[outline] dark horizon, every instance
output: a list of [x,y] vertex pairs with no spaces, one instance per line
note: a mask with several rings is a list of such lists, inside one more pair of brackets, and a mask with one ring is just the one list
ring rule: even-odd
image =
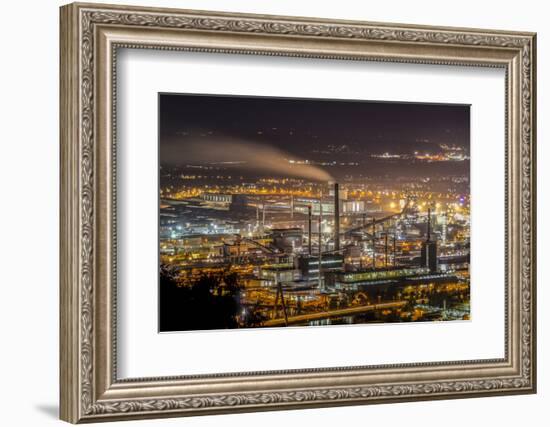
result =
[[299,158],[307,158],[311,153],[330,146],[343,147],[350,153],[362,152],[374,154],[388,152],[400,154],[417,151],[437,151],[439,144],[454,145],[469,153],[470,105],[381,102],[375,101],[235,96],[183,94],[172,94],[160,93],[159,98],[159,134],[162,146],[161,163],[173,163],[179,161],[173,154],[186,143],[200,141],[209,142],[224,139],[244,141],[258,145],[274,147]]

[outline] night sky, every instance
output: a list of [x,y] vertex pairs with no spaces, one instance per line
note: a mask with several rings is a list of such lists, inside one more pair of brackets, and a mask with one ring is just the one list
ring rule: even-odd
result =
[[347,146],[348,155],[365,156],[386,152],[400,154],[419,151],[440,152],[439,144],[451,144],[462,147],[469,154],[470,110],[469,105],[404,103],[311,99],[170,94],[159,94],[160,150],[161,163],[174,164],[200,161],[203,155],[205,162],[224,159],[238,161],[240,153],[235,144],[242,142],[258,147],[272,147],[289,156],[310,160],[329,146]]

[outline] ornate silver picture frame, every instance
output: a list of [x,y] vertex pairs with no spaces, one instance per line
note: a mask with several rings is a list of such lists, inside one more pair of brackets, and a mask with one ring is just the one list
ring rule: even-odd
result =
[[[76,3],[61,7],[60,124],[61,145],[60,296],[60,417],[71,423],[300,408],[529,393],[536,392],[536,214],[535,151],[536,36],[532,33],[344,21]],[[339,367],[165,377],[120,379],[117,374],[117,299],[116,276],[117,259],[116,208],[116,71],[117,51],[122,48],[256,55],[457,66],[497,67],[504,70],[506,77],[502,95],[505,99],[505,198],[505,247],[501,251],[505,259],[505,327],[504,357],[496,359]]]

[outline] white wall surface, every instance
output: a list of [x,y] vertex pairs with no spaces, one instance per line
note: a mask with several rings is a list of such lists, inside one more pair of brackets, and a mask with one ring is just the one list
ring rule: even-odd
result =
[[[57,419],[58,385],[58,78],[58,8],[62,3],[55,0],[6,2],[2,3],[0,86],[0,315],[0,424],[8,426],[37,426],[62,425]],[[238,0],[180,0],[145,1],[133,0],[133,4],[143,5],[332,18],[534,31],[538,32],[538,141],[539,170],[538,175],[538,242],[539,258],[538,287],[539,317],[538,321],[539,391],[538,395],[498,397],[384,405],[258,413],[179,419],[127,422],[123,426],[168,426],[172,425],[205,426],[223,425],[256,426],[292,425],[331,426],[337,424],[379,426],[405,424],[410,427],[493,425],[498,426],[548,426],[550,399],[550,378],[547,367],[550,363],[550,341],[547,336],[550,316],[544,305],[550,294],[546,285],[550,271],[546,258],[550,257],[549,226],[542,220],[550,218],[550,195],[546,190],[550,176],[550,169],[544,167],[550,160],[550,151],[544,142],[548,139],[550,127],[544,119],[550,115],[550,102],[547,77],[550,73],[550,34],[544,2],[532,0],[516,1],[399,1],[371,2],[352,0],[325,1],[287,0],[256,1]]]

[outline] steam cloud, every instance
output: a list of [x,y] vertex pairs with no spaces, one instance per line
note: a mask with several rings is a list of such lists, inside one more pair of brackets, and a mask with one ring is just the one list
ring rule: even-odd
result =
[[297,157],[272,146],[226,137],[220,139],[215,138],[202,137],[198,139],[173,140],[168,144],[161,144],[161,163],[174,165],[181,164],[229,164],[235,162],[239,169],[275,173],[281,176],[290,176],[319,181],[332,181],[331,175],[321,168],[313,165],[289,163],[289,159],[300,161]]

